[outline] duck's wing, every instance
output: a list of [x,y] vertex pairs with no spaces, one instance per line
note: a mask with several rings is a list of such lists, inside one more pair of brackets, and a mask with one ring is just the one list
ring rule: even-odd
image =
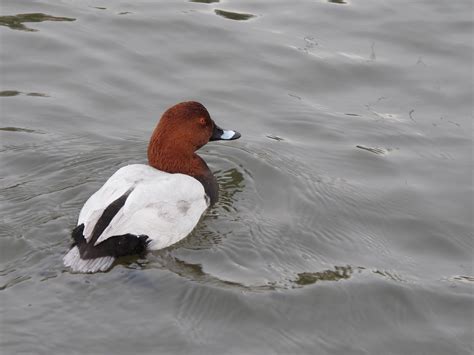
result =
[[93,232],[99,220],[108,206],[135,187],[137,184],[145,179],[150,179],[153,175],[158,179],[169,174],[156,170],[149,166],[141,164],[132,164],[121,168],[112,175],[101,188],[88,199],[81,210],[77,225],[85,224],[83,233],[87,243],[91,240]]
[[138,183],[130,192],[122,208],[118,211],[100,236],[94,244],[97,245],[114,236],[127,234],[146,235],[150,240],[149,249],[155,250],[164,248],[173,244],[185,237],[192,231],[208,206],[208,199],[201,183],[192,177],[181,174],[168,174],[167,176],[161,177],[159,181],[148,179]]

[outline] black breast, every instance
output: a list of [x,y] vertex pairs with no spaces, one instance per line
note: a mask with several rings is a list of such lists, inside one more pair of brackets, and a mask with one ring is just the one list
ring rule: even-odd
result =
[[219,186],[217,181],[213,174],[209,171],[210,174],[195,176],[195,178],[199,181],[200,181],[204,188],[206,195],[209,197],[211,205],[215,204],[218,200],[219,194]]

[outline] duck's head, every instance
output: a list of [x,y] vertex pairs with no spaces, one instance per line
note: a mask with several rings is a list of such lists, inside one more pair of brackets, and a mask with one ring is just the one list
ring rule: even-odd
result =
[[169,167],[179,163],[181,158],[183,160],[210,141],[223,140],[234,140],[240,138],[240,133],[232,130],[226,130],[219,127],[211,118],[208,111],[202,104],[192,101],[179,103],[173,106],[164,112],[152,135],[148,148],[148,158],[150,165],[162,170],[170,172],[181,172]]

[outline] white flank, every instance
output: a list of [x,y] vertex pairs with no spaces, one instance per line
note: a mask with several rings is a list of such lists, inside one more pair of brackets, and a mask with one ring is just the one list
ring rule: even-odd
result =
[[112,265],[116,258],[110,256],[97,258],[93,259],[84,259],[86,260],[80,258],[78,247],[74,247],[64,256],[63,261],[65,266],[70,267],[73,272],[89,273],[93,273],[101,271],[104,272],[108,270]]

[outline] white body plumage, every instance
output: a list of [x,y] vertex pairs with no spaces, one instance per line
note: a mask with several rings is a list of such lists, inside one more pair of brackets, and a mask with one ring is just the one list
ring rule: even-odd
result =
[[[148,236],[148,250],[156,250],[168,247],[187,236],[194,228],[209,205],[209,200],[201,183],[192,177],[184,174],[172,174],[160,171],[148,165],[134,164],[123,167],[110,177],[104,185],[87,200],[80,213],[77,226],[84,224],[83,235],[89,246],[94,248],[111,237],[128,234]],[[74,246],[64,258],[65,265],[71,267],[74,272],[93,272],[106,270],[112,265],[115,258],[110,256],[92,259],[81,259],[78,247]],[[109,205],[125,194],[128,195],[124,203],[95,241],[91,240],[94,229],[105,210]]]

